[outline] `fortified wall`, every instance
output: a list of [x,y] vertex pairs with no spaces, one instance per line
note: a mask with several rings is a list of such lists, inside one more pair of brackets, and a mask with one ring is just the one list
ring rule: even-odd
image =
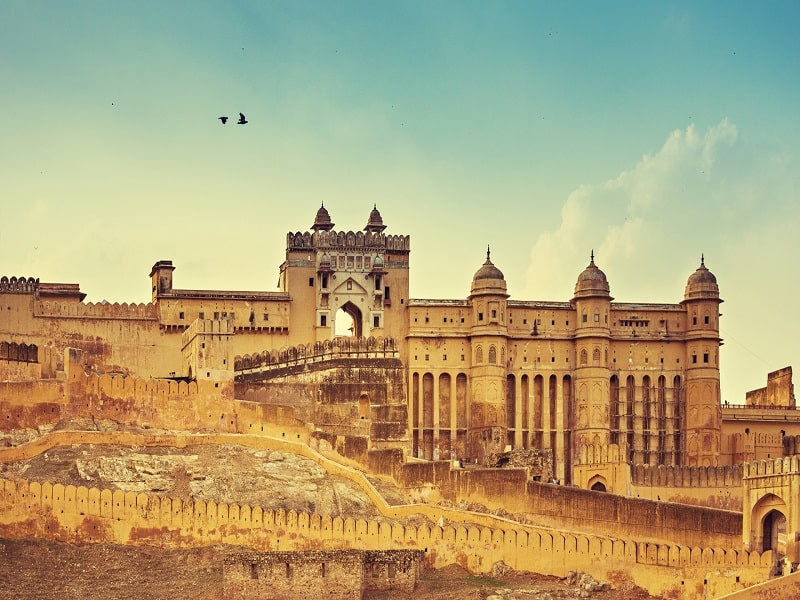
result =
[[224,595],[227,600],[293,600],[299,597],[315,597],[321,595],[330,600],[360,600],[367,590],[412,592],[419,577],[424,569],[424,551],[418,550],[365,551],[355,550],[326,551],[313,550],[304,552],[280,552],[258,553],[243,551],[225,556],[223,569]]
[[84,372],[80,350],[67,349],[63,376],[50,380],[0,382],[0,432],[29,428],[48,428],[61,421],[77,418],[109,419],[124,425],[145,428],[246,433],[262,433],[307,440],[308,430],[305,424],[295,419],[290,408],[255,403],[233,398],[233,385],[207,379],[190,382],[92,374]]
[[[499,560],[515,569],[564,576],[570,571],[585,571],[600,580],[619,580],[621,574],[654,593],[689,598],[706,593],[716,595],[764,580],[772,566],[773,554],[709,547],[632,542],[603,536],[566,534],[558,531],[494,519],[495,527],[467,523],[447,525],[406,525],[390,520],[360,520],[246,506],[163,497],[156,495],[22,481],[4,481],[0,506],[0,536],[11,538],[44,538],[71,543],[109,543],[179,547],[213,544],[227,544],[251,548],[259,552],[291,552],[332,549],[393,550],[407,549],[424,551],[427,564],[437,569],[455,563],[475,573],[487,573]],[[449,520],[454,512],[413,507],[394,507],[395,513],[418,513]]]
[[371,338],[341,338],[235,358],[235,397],[265,405],[291,407],[299,420],[310,423],[327,434],[368,439],[371,448],[404,447],[409,445],[407,433],[408,416],[404,382],[404,370],[395,339]]

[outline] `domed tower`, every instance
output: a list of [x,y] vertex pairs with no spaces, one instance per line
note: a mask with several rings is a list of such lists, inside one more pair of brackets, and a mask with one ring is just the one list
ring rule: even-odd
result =
[[[609,318],[611,301],[610,287],[605,274],[595,265],[593,251],[588,266],[579,274],[572,303],[576,312],[577,320],[574,337],[577,363],[574,372],[574,409],[565,393],[562,405],[565,430],[575,432],[572,444],[565,442],[565,450],[579,452],[582,446],[592,444],[605,445],[609,443],[611,425],[609,348],[610,344]],[[565,457],[565,469],[569,469],[571,460]]]
[[468,439],[468,454],[482,463],[488,454],[502,452],[509,441],[507,437],[508,427],[506,412],[506,359],[508,335],[507,318],[507,288],[503,273],[492,263],[488,248],[486,260],[473,277],[469,299],[472,311],[472,323],[470,329],[472,359],[471,376],[471,394]]
[[683,429],[685,433],[683,465],[716,466],[720,445],[721,412],[720,399],[719,353],[721,342],[719,335],[719,306],[721,302],[716,277],[706,268],[702,254],[700,266],[688,279],[682,304],[686,313],[686,378],[683,396],[685,410],[681,411]]
[[312,230],[317,231],[330,231],[335,225],[332,221],[327,209],[325,209],[323,202],[318,210],[314,222],[312,226]]
[[379,233],[383,231],[386,227],[383,222],[381,215],[377,208],[377,205],[375,204],[369,216],[367,224],[364,229],[364,231],[375,233]]

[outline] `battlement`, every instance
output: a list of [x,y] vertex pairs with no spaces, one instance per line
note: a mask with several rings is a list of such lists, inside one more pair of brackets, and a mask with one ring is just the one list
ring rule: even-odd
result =
[[12,277],[2,276],[0,279],[0,293],[28,293],[32,294],[37,292],[39,287],[39,278]]
[[47,317],[70,318],[150,320],[154,321],[158,319],[157,307],[151,303],[113,303],[103,302],[93,303],[71,302],[54,302],[46,301],[37,303],[34,308],[34,315],[38,317]]
[[343,337],[305,345],[300,345],[274,351],[266,351],[256,354],[234,357],[234,371],[241,372],[257,369],[261,371],[284,368],[290,366],[317,363],[340,358],[399,358],[399,350],[397,342],[394,338],[373,337],[359,338]]
[[632,484],[641,486],[699,488],[717,488],[740,487],[742,483],[742,469],[741,465],[711,466],[672,466],[660,465],[656,466],[639,464],[632,467]]
[[779,458],[768,460],[763,460],[742,464],[742,479],[749,479],[784,474],[800,474],[800,456],[793,456],[791,457]]
[[[701,585],[710,567],[735,571],[745,585],[762,581],[775,560],[771,549],[764,552],[643,542],[590,534],[570,533],[493,518],[494,525],[481,524],[487,515],[438,509],[440,525],[403,523],[390,516],[366,520],[298,511],[157,495],[35,481],[0,479],[0,503],[4,517],[0,523],[0,536],[49,539],[73,543],[153,544],[162,547],[187,547],[221,543],[254,548],[263,551],[299,551],[319,549],[404,550],[424,550],[427,564],[437,568],[456,563],[474,573],[487,573],[498,560],[515,569],[532,571],[564,577],[570,570],[586,571],[603,580],[608,577],[607,569],[623,568],[639,583],[658,583],[659,587],[649,586],[654,594],[674,588],[676,579]],[[426,505],[409,505],[390,509],[407,516],[431,513]]]
[[309,249],[313,248],[336,249],[353,249],[370,248],[395,251],[410,252],[410,236],[396,235],[387,235],[378,232],[346,231],[318,231],[314,232],[288,232],[287,237],[287,250]]

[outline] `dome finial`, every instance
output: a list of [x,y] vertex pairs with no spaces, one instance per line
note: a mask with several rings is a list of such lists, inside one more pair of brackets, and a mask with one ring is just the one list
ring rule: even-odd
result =
[[383,223],[381,215],[377,208],[377,203],[374,203],[374,206],[369,216],[367,224],[363,231],[374,233],[379,233],[383,231],[386,227]]
[[487,244],[487,261],[490,261],[490,245]]
[[590,263],[593,264],[594,264],[594,255],[593,250],[592,248],[590,255]]
[[321,205],[317,212],[314,223],[311,228],[315,231],[330,231],[334,227],[334,223],[332,222],[329,214],[324,206],[324,202],[321,202]]
[[701,253],[701,266],[704,266],[704,255],[705,254]]

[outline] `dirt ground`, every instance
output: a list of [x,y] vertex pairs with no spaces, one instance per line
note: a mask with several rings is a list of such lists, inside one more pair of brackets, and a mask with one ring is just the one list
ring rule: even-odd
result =
[[[41,600],[58,597],[105,600],[223,600],[223,559],[229,548],[220,546],[179,550],[99,544],[81,546],[44,541],[0,540],[0,599]],[[639,588],[632,588],[587,592],[558,578],[528,573],[509,573],[500,577],[474,576],[455,565],[444,569],[427,571],[413,593],[391,592],[374,592],[364,595],[365,600],[449,600],[455,598],[462,600],[504,600],[576,598],[590,598],[598,600],[643,600],[654,598]],[[308,597],[298,590],[298,598]]]

